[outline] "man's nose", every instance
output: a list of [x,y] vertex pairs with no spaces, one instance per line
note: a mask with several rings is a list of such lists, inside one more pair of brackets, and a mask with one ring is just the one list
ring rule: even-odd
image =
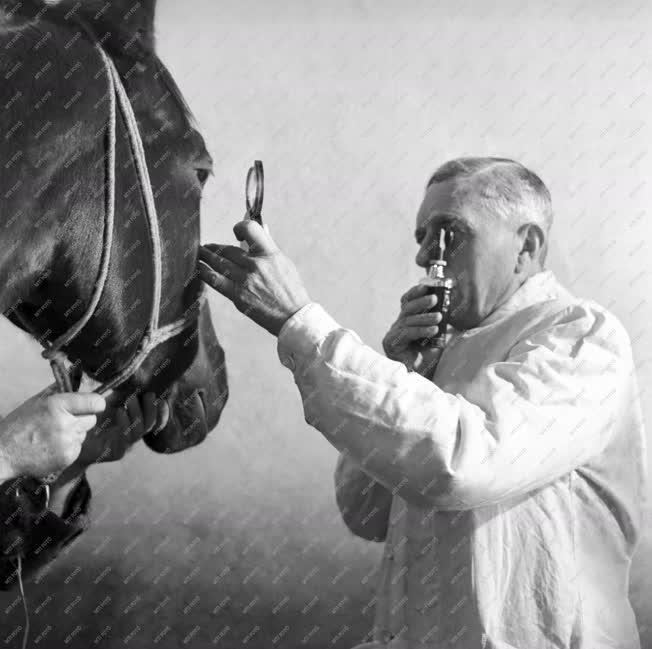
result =
[[433,242],[424,241],[421,245],[419,249],[415,258],[416,264],[421,267],[426,268],[434,263],[435,255],[435,247]]

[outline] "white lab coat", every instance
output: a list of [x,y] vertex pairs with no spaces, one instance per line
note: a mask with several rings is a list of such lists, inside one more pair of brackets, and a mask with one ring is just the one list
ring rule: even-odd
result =
[[430,381],[369,348],[355,333],[340,326],[317,303],[308,304],[285,324],[277,339],[280,361],[292,371],[303,400],[305,418],[341,452],[336,473],[336,496],[346,524],[360,536],[387,541],[378,584],[374,647],[401,649],[639,649],[638,632],[628,597],[629,566],[638,538],[646,486],[644,430],[629,339],[616,317],[595,303],[575,298],[560,285],[549,270],[529,278],[515,293],[476,328],[453,335]]

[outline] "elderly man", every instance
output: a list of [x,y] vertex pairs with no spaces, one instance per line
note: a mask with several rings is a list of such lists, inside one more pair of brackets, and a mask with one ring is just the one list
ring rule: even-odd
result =
[[417,264],[426,267],[432,263],[438,230],[444,225],[453,230],[456,246],[448,267],[457,282],[451,301],[453,331],[441,356],[416,342],[437,332],[438,315],[429,312],[436,301],[419,285],[403,295],[401,313],[382,342],[388,359],[366,346],[355,333],[344,328],[308,296],[293,265],[257,223],[236,224],[236,237],[249,243],[249,254],[231,246],[209,246],[201,250],[202,278],[278,339],[278,357],[292,372],[302,396],[306,421],[319,430],[341,453],[336,471],[336,497],[345,522],[357,536],[386,543],[379,581],[374,642],[363,646],[393,649],[580,649],[639,649],[636,622],[628,598],[630,561],[638,539],[645,488],[643,425],[629,339],[619,321],[597,303],[572,296],[544,266],[552,214],[549,192],[536,175],[512,159],[466,158],[445,163],[430,179],[416,222]]

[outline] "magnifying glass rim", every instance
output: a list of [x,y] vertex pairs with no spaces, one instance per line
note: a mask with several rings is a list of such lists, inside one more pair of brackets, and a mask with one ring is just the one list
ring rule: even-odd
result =
[[256,176],[256,199],[257,211],[260,212],[262,208],[264,192],[264,174],[262,161],[258,160],[254,161],[254,165]]
[[[256,160],[253,165],[249,169],[247,175],[245,192],[246,198],[246,208],[250,215],[258,220],[263,221],[260,214],[262,207],[264,192],[264,175],[262,161]],[[252,176],[255,181],[255,195],[253,199],[253,205],[250,199],[251,195],[251,188]]]
[[[246,198],[246,206],[248,210],[251,210],[252,204],[250,200],[251,192],[251,185],[252,177],[254,177],[254,168],[253,166],[249,168],[247,175],[245,192]],[[254,204],[256,199],[254,198]]]

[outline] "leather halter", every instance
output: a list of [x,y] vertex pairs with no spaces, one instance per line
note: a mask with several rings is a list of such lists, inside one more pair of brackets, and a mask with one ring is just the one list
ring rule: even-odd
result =
[[[165,326],[159,326],[159,313],[161,300],[162,274],[161,246],[157,213],[143,146],[133,108],[114,64],[97,40],[93,38],[94,46],[100,55],[107,75],[109,88],[108,96],[109,100],[107,175],[108,194],[106,198],[105,221],[100,269],[91,299],[82,317],[67,331],[50,343],[45,342],[42,356],[50,362],[57,387],[60,392],[76,390],[70,372],[65,366],[66,354],[61,350],[74,339],[93,316],[97,307],[107,279],[112,245],[115,207],[116,127],[116,103],[125,122],[140,186],[144,200],[146,220],[152,249],[153,281],[153,296],[149,321],[136,352],[130,362],[94,391],[103,394],[125,382],[136,372],[150,352],[157,346],[180,333],[197,321],[200,306],[205,299],[205,286],[199,298],[186,312],[183,317]],[[82,25],[86,32],[91,32],[86,26]]]

